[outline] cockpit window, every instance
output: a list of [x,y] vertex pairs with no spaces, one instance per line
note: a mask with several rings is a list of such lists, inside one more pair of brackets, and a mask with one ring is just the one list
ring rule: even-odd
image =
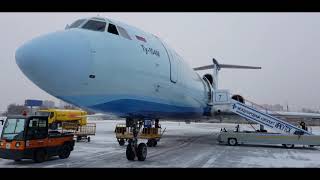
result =
[[73,23],[68,27],[70,28],[76,28],[80,26],[85,20],[86,19],[81,19],[79,20],[78,20]]
[[118,29],[121,36],[130,40],[133,40],[131,38],[125,29],[119,26],[117,26]]
[[119,34],[115,25],[110,23],[109,22],[108,31],[108,32],[114,34],[119,35]]
[[106,23],[106,22],[91,20],[89,20],[86,24],[81,27],[84,29],[86,29],[96,31],[101,31],[101,32],[105,31]]

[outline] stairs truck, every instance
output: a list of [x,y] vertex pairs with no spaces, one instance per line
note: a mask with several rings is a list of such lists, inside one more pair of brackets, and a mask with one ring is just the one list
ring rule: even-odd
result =
[[[229,130],[222,128],[218,138],[219,143],[226,143],[232,146],[245,143],[250,144],[280,144],[287,148],[292,148],[296,145],[306,145],[311,147],[316,146],[320,146],[320,136],[312,134],[312,133],[287,122],[266,111],[265,112],[257,108],[251,104],[251,106],[245,103],[244,99],[240,96],[231,96],[228,90],[216,90],[213,94],[213,107],[214,111],[218,114],[222,112],[227,112],[236,114],[244,118],[249,121],[260,125],[260,129],[253,131],[240,131],[240,127],[241,126],[237,125],[235,130]],[[275,132],[267,132],[265,127],[270,130]]]
[[[303,145],[316,146],[320,146],[320,136],[315,135],[308,131],[306,127],[300,128],[280,118],[285,117],[282,113],[271,113],[258,108],[253,104],[249,105],[242,96],[238,95],[231,95],[228,90],[218,89],[218,76],[219,72],[222,68],[241,69],[261,69],[261,67],[232,65],[228,64],[221,64],[216,60],[212,58],[212,64],[210,65],[193,68],[195,71],[199,71],[212,69],[212,73],[208,73],[203,76],[207,97],[207,105],[205,106],[203,115],[209,117],[214,115],[222,120],[223,115],[238,115],[250,122],[255,123],[260,125],[260,130],[252,131],[240,131],[240,126],[238,125],[235,131],[222,128],[217,140],[221,143],[227,143],[230,145],[234,145],[246,143],[271,144],[281,144],[286,147],[293,147],[297,144]],[[265,128],[275,132],[273,133],[268,133]],[[308,117],[314,116],[309,113]],[[301,118],[301,114],[296,116]],[[319,118],[319,114],[315,116]]]

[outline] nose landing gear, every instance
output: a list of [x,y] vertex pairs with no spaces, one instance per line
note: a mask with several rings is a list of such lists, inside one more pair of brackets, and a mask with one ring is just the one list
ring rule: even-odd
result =
[[140,143],[138,146],[138,134],[142,126],[143,122],[141,121],[130,119],[133,122],[131,123],[130,123],[133,133],[133,138],[128,141],[128,144],[126,150],[126,156],[128,160],[132,161],[137,157],[139,161],[143,161],[146,159],[147,155],[147,145],[144,143]]

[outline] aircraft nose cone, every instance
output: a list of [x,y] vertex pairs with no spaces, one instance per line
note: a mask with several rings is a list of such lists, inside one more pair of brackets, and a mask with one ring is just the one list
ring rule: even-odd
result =
[[56,32],[33,39],[20,46],[16,51],[15,56],[17,65],[28,78],[42,89],[52,94],[54,94],[73,85],[75,81],[87,77],[91,60],[90,47],[89,43],[80,31],[68,31]]
[[34,70],[38,66],[40,61],[39,62],[40,57],[39,56],[41,53],[42,47],[43,47],[39,41],[35,40],[31,41],[33,42],[30,41],[24,44],[17,49],[15,55],[16,62],[18,66],[24,73],[27,72]]

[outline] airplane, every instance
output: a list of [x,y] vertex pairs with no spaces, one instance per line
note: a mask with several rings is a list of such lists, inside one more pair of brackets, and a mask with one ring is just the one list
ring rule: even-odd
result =
[[[221,64],[213,58],[211,65],[193,68],[172,48],[157,36],[121,22],[102,17],[89,17],[77,20],[63,30],[43,35],[26,42],[17,49],[15,55],[16,63],[25,76],[40,88],[55,97],[78,107],[101,113],[111,113],[119,117],[124,117],[133,129],[133,139],[129,141],[126,151],[127,160],[134,160],[136,156],[140,161],[145,161],[147,153],[147,146],[143,143],[138,144],[137,135],[142,121],[169,118],[180,119],[200,118],[206,116],[214,116],[215,109],[211,108],[210,102],[212,97],[211,93],[218,89],[218,72],[223,68],[252,69],[261,69],[261,67]],[[196,71],[212,69],[212,74],[205,74],[202,78]]]

